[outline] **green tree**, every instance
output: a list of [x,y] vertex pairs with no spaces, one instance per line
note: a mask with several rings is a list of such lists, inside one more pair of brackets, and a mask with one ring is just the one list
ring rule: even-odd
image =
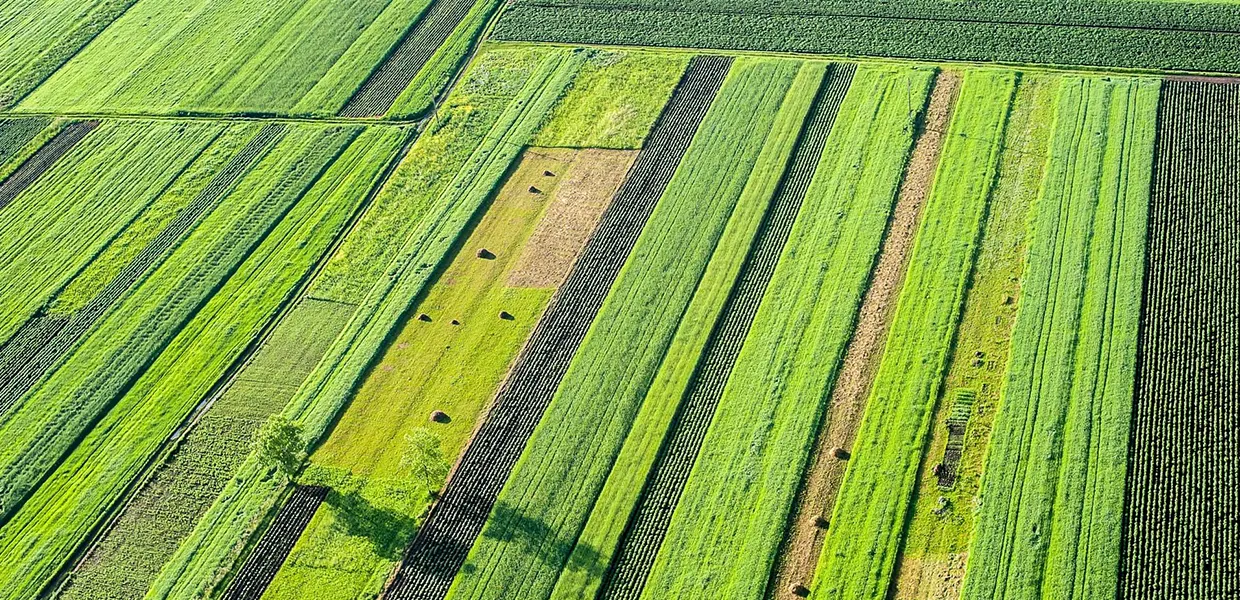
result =
[[263,465],[280,473],[290,482],[306,460],[305,444],[302,428],[288,419],[280,415],[276,415],[267,421],[260,430],[256,443],[259,459]]
[[405,436],[406,445],[401,462],[402,469],[407,471],[414,484],[429,491],[437,490],[449,472],[449,464],[442,450],[441,441],[438,436],[425,428],[416,428]]

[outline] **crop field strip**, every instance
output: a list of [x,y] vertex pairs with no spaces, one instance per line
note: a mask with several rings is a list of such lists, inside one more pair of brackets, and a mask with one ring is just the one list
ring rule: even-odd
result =
[[66,318],[58,316],[38,316],[24,324],[9,343],[16,349],[9,353],[9,344],[0,349],[0,414],[7,411],[68,353],[104,313],[108,310],[197,225],[204,215],[215,207],[219,201],[262,154],[266,152],[285,131],[283,125],[268,125],[261,130],[250,143],[221,170],[204,189],[101,290],[79,310]]
[[830,67],[829,81],[821,86],[807,122],[749,255],[711,335],[656,461],[652,468],[622,536],[598,598],[635,599],[640,595],[704,436],[727,380],[780,256],[820,159],[837,112],[855,70],[852,64],[837,64]]
[[399,44],[368,77],[356,93],[340,111],[340,117],[383,117],[444,42],[445,42],[475,4],[475,0],[435,0],[426,14],[411,27]]
[[84,548],[58,598],[121,598],[145,592],[161,567],[241,465],[244,456],[236,449],[248,447],[261,424],[287,402],[356,308],[356,304],[316,299],[304,295],[327,261],[350,235],[402,158],[414,136],[398,131],[388,131],[358,139],[358,152],[351,148],[333,166],[349,173],[333,193],[366,195],[350,222],[299,290],[296,299],[275,320],[220,388],[207,396],[185,423],[172,433],[147,470],[147,475],[138,479],[92,542]]
[[555,390],[649,216],[680,162],[732,63],[730,58],[707,57],[694,59],[612,203],[605,212],[596,231],[522,351],[487,416],[416,537],[386,596],[398,600],[442,599],[482,527],[504,483]]
[[1234,551],[1240,543],[1240,495],[1237,490],[1240,449],[1235,432],[1240,428],[1240,363],[1236,343],[1240,336],[1235,299],[1240,293],[1240,261],[1237,257],[1240,223],[1236,218],[1240,196],[1233,173],[1240,162],[1240,88],[1234,83],[1170,80],[1163,82],[1158,117],[1158,133],[1149,215],[1148,256],[1129,451],[1119,598],[1128,599],[1152,597],[1186,599],[1225,598],[1240,595],[1240,564]]
[[1240,55],[1240,13],[1226,3],[1036,2],[1026,4],[973,2],[947,3],[917,0],[877,3],[850,3],[839,0],[820,0],[804,3],[702,2],[692,9],[668,8],[664,3],[648,0],[612,2],[605,0],[520,0],[497,22],[496,39],[546,42],[798,52],[936,60],[990,61],[1174,70],[1232,72]]
[[967,600],[1037,596],[1067,599],[1116,596],[1120,560],[1124,481],[1136,357],[1138,311],[1120,309],[1139,306],[1159,82],[1151,78],[1065,78],[1060,86],[1049,160],[1033,215],[1027,274],[1012,340],[1012,352],[1002,399],[987,453],[981,493],[984,500],[977,516],[962,596]]
[[299,486],[295,487],[274,519],[223,594],[223,600],[257,600],[261,598],[287,556],[330,490],[326,486]]
[[98,121],[88,120],[78,122],[68,126],[38,150],[14,172],[0,184],[0,210],[2,210],[57,162],[63,156],[99,125]]
[[792,590],[812,580],[831,514],[847,464],[834,454],[836,447],[850,453],[861,419],[906,273],[922,210],[932,186],[943,144],[958,95],[961,77],[959,73],[939,71],[936,76],[908,163],[905,167],[900,189],[869,286],[863,298],[852,337],[845,352],[838,377],[833,384],[825,422],[820,426],[806,473],[801,484],[766,594],[767,598],[791,598],[797,596]]
[[[31,143],[42,130],[50,125],[52,120],[44,117],[28,117],[8,118],[0,117],[0,168],[2,168],[20,152],[27,144]],[[1,182],[4,176],[0,176]]]
[[883,596],[888,588],[929,427],[929,416],[939,391],[961,311],[996,173],[1015,82],[1014,73],[971,71],[966,73],[921,222],[884,350],[834,508],[812,589],[815,597],[823,600]]
[[[5,506],[12,516],[0,534],[0,548],[11,585],[2,591],[5,597],[22,598],[49,585],[80,543],[85,541],[170,435],[263,327],[351,211],[340,211],[329,193],[306,193],[360,131],[331,128],[313,128],[287,134],[220,204],[175,251],[93,329],[62,366],[35,388],[28,400],[5,421]],[[114,368],[101,370],[81,367],[105,361]],[[45,535],[54,522],[56,535]]]

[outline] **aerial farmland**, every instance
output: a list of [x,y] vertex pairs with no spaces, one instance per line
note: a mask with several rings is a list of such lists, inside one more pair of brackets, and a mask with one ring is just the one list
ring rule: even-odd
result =
[[1240,5],[1227,0],[0,0],[0,600],[1219,600],[1240,598],[1240,304]]

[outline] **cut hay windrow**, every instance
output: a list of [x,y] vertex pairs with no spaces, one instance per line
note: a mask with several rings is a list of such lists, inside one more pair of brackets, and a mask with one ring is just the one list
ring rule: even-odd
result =
[[700,448],[726,383],[761,302],[822,156],[825,144],[855,69],[851,64],[833,65],[821,87],[761,227],[729,298],[701,355],[698,365],[673,419],[655,463],[651,466],[639,499],[633,509],[612,561],[600,598],[635,599],[640,595],[665,535],[666,530]]
[[0,184],[0,211],[9,204],[88,134],[100,125],[98,121],[89,120],[75,123],[67,127],[41,148]]
[[387,596],[397,600],[443,599],[475,539],[479,535],[500,491],[557,388],[571,360],[655,206],[679,164],[730,67],[731,58],[707,57],[694,59],[613,202],[602,216],[600,224],[514,365],[490,412],[408,551]]
[[1148,252],[1140,326],[1135,395],[1132,411],[1118,597],[1124,600],[1151,598],[1232,598],[1240,596],[1240,463],[1240,357],[1237,344],[1240,334],[1240,218],[1240,191],[1235,174],[1240,164],[1240,86],[1232,83],[1168,80],[1162,84],[1149,212]]

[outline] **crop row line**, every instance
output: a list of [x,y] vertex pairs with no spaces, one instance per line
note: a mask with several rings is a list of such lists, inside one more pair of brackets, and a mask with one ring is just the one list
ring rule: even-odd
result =
[[67,127],[41,148],[9,177],[0,184],[0,209],[4,208],[48,170],[63,156],[99,125],[99,121],[89,120],[75,123]]
[[326,486],[299,486],[292,492],[241,568],[223,595],[223,600],[258,600],[263,594],[306,527],[330,491]]
[[442,598],[480,531],[506,479],[552,397],[569,364],[654,207],[671,178],[730,67],[730,57],[698,57],[693,60],[666,109],[577,263],[536,327],[494,402],[494,409],[481,426],[409,550],[388,593],[388,598],[418,600]]
[[828,83],[822,86],[779,189],[776,193],[754,245],[709,341],[658,458],[653,467],[621,540],[600,597],[610,599],[636,600],[640,595],[665,536],[674,510],[696,459],[726,383],[764,295],[822,155],[828,135],[855,69],[851,63],[831,66]]

